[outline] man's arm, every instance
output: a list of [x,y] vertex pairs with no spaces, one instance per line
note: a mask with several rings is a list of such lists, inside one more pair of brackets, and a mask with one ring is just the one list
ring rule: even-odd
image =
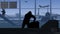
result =
[[32,17],[32,19],[33,17],[35,22],[36,18],[33,14]]

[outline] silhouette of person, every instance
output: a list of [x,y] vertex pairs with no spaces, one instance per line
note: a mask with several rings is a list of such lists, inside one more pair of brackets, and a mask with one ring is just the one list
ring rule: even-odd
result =
[[5,9],[2,8],[2,12],[1,10],[3,16],[5,16],[5,12],[6,14]]
[[37,20],[36,19],[34,15],[33,16],[30,10],[25,16],[23,22],[22,27],[23,29],[26,24],[28,28],[29,24],[29,22],[31,17],[35,19],[33,21]]
[[47,11],[46,16],[50,16],[50,13],[48,12]]

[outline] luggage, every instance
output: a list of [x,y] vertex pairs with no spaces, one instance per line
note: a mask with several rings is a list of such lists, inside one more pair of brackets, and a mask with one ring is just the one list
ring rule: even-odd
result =
[[30,23],[28,28],[39,28],[39,22],[37,21],[33,22]]
[[58,28],[58,20],[48,20],[50,21],[46,21],[48,22],[42,26],[41,29],[42,32],[55,32],[59,31]]

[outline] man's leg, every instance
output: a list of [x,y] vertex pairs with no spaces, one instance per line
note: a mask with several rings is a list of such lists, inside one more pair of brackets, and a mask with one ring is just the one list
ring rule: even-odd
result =
[[27,25],[27,28],[29,28],[29,22]]
[[22,26],[23,29],[25,27],[25,23],[23,23]]

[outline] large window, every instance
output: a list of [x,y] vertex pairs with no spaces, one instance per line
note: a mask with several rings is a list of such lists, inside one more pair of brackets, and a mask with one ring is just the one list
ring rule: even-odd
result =
[[9,2],[9,8],[17,8],[17,2]]
[[0,4],[0,8],[17,8],[17,2],[1,2]]
[[1,8],[8,8],[8,2],[1,2]]

